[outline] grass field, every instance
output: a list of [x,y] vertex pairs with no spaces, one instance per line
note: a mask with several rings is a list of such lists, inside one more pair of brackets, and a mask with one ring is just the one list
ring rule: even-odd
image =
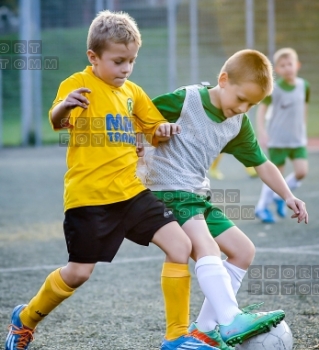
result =
[[[28,302],[43,282],[49,272],[67,262],[67,256],[62,228],[63,214],[62,201],[65,166],[65,149],[53,145],[40,148],[9,148],[1,150],[0,167],[0,345],[4,343],[12,309],[15,305]],[[35,341],[29,350],[94,350],[158,350],[165,328],[160,281],[160,276],[163,254],[155,247],[140,247],[126,241],[112,264],[98,264],[89,282],[80,288],[73,297],[67,300],[49,315],[38,327]],[[304,266],[317,268],[319,251],[318,236],[319,219],[318,214],[319,187],[318,183],[319,153],[309,153],[310,174],[295,194],[306,202],[310,218],[309,225],[299,224],[288,218],[279,220],[275,225],[264,225],[255,220],[237,220],[236,224],[250,237],[257,247],[257,253],[253,264],[265,267],[269,265],[281,268],[286,265],[297,267]],[[283,295],[281,291],[273,295],[267,294],[264,288],[262,295],[251,295],[248,291],[249,279],[247,275],[238,295],[239,306],[264,301],[263,310],[282,308],[286,311],[286,321],[294,334],[294,350],[318,349],[319,341],[319,296],[315,292],[306,294]],[[222,160],[220,167],[225,175],[225,180],[211,183],[214,189],[240,189],[240,205],[256,205],[261,185],[260,179],[250,179],[242,166],[227,154]],[[193,277],[191,301],[191,320],[195,319],[203,300],[197,281]],[[312,275],[311,279],[304,280],[295,278],[292,282],[319,283],[318,276]],[[273,282],[285,282],[277,277]],[[189,263],[193,272],[194,263]],[[270,282],[263,278],[262,283]]]
[[[44,144],[58,143],[58,135],[52,131],[47,120],[47,113],[51,105],[61,81],[74,72],[83,70],[88,63],[86,56],[86,42],[87,28],[63,28],[42,31],[42,56],[57,56],[59,60],[59,70],[42,70],[42,94],[43,100],[42,109],[43,120],[42,127]],[[168,39],[167,28],[142,28],[143,45],[140,51],[131,79],[142,87],[152,97],[168,91],[168,60],[167,43]],[[3,75],[3,142],[5,146],[18,146],[21,142],[21,121],[19,75],[18,70],[4,70]],[[211,39],[207,42],[200,39],[199,52],[199,81],[209,81],[214,85],[217,74],[225,58],[225,49],[218,38]],[[178,38],[177,53],[178,61],[177,66],[178,86],[191,83],[190,76],[189,31],[189,26],[181,24],[178,28]],[[319,137],[319,99],[314,93],[311,97],[309,109],[309,122],[308,133],[310,137]],[[306,77],[313,85],[316,81],[317,72],[308,72]],[[17,36],[9,36],[1,39],[12,40],[17,39]]]

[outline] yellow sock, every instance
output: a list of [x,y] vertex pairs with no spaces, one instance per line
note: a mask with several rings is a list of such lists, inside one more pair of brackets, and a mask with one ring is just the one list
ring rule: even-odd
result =
[[256,177],[258,176],[257,172],[256,172],[254,167],[246,167],[246,171],[250,177]]
[[210,169],[212,170],[216,170],[219,164],[222,157],[222,154],[219,154],[216,158],[211,165]]
[[163,266],[161,278],[161,282],[165,305],[166,323],[166,340],[172,340],[188,333],[190,302],[190,298],[191,278],[187,264],[168,263],[164,263]]
[[26,308],[22,310],[20,314],[20,318],[23,325],[29,328],[34,329],[40,321],[52,311],[56,307],[64,300],[69,297],[74,293],[75,289],[71,288],[65,284],[60,274],[60,268],[51,273],[47,278],[36,295],[29,303]]

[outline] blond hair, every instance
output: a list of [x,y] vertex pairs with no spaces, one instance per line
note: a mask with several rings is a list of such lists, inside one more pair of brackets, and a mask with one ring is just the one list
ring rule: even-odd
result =
[[91,24],[89,28],[87,40],[87,49],[95,52],[100,57],[102,54],[108,47],[109,42],[125,44],[126,45],[133,42],[137,44],[140,47],[142,43],[140,32],[134,19],[126,13],[122,12],[112,12],[108,10],[99,12]]
[[293,57],[292,58],[297,62],[299,61],[297,52],[294,49],[290,48],[282,48],[275,52],[275,53],[273,57],[274,64],[276,65],[281,58]]
[[272,65],[268,58],[263,54],[257,50],[245,49],[237,52],[228,59],[223,66],[220,71],[219,76],[224,72],[226,72],[228,76],[230,83],[239,85],[244,82],[252,82],[258,84],[265,93],[267,95],[271,94],[273,87],[273,70]]

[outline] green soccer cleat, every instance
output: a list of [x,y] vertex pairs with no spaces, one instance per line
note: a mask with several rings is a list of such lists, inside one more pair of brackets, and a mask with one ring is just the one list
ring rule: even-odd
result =
[[197,328],[197,323],[194,322],[190,325],[188,330],[191,336],[204,342],[221,350],[234,350],[234,348],[233,347],[229,347],[223,340],[220,334],[218,326],[213,330],[207,332],[201,331]]
[[264,312],[252,313],[244,312],[237,315],[236,316],[231,324],[227,325],[219,325],[220,333],[222,338],[227,344],[232,346],[238,343],[241,343],[247,339],[253,336],[269,331],[271,327],[275,326],[283,320],[285,316],[285,312],[282,310],[277,310],[269,312]]
[[253,310],[258,309],[265,303],[263,302],[259,302],[261,303],[251,304],[250,305],[240,308],[240,310],[244,313],[251,313]]

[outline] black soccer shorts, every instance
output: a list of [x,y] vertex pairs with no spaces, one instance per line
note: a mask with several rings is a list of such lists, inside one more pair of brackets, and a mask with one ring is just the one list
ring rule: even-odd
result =
[[70,262],[85,263],[95,263],[99,261],[107,262],[111,262],[125,238],[141,245],[148,246],[157,230],[169,223],[176,220],[171,211],[147,189],[143,191],[134,197],[128,200],[107,205],[87,206],[69,209],[65,212],[64,229],[65,238]]

